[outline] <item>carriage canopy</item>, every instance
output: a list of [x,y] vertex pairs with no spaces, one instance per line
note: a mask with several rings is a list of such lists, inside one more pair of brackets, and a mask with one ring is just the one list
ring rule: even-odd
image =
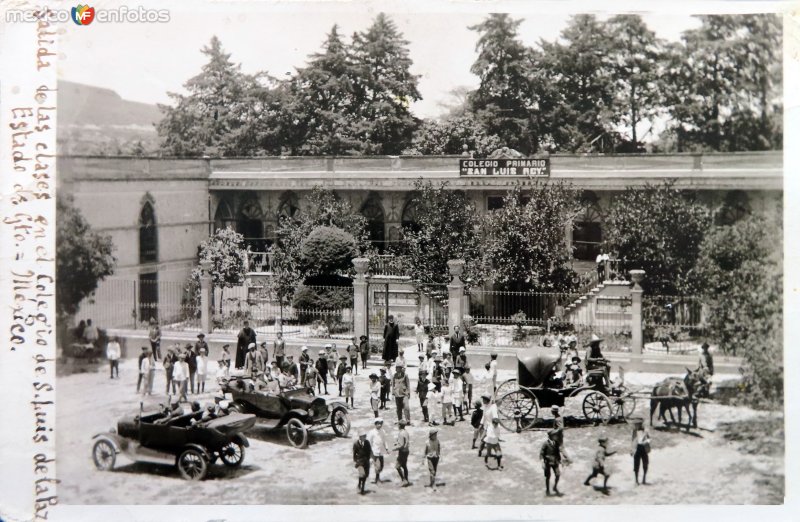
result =
[[540,354],[532,355],[518,356],[518,382],[520,386],[531,388],[543,387],[554,368],[559,364],[560,357],[553,355],[547,355]]

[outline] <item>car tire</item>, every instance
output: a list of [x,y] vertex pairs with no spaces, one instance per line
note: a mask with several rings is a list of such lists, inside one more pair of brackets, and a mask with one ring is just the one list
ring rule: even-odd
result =
[[92,455],[94,463],[97,469],[101,471],[108,471],[112,470],[115,464],[116,456],[116,451],[113,445],[106,439],[100,439],[93,445]]
[[195,481],[202,480],[206,476],[208,469],[208,462],[206,456],[200,451],[194,448],[187,448],[178,457],[176,463],[178,470],[182,478]]
[[343,408],[335,408],[331,415],[331,425],[334,432],[337,437],[345,437],[348,435],[351,425],[347,411]]
[[245,448],[239,441],[230,441],[218,451],[219,456],[224,465],[230,467],[238,467],[243,463],[245,456]]
[[308,433],[307,428],[303,422],[296,418],[292,418],[287,423],[285,427],[287,438],[289,442],[293,447],[301,449],[307,447]]

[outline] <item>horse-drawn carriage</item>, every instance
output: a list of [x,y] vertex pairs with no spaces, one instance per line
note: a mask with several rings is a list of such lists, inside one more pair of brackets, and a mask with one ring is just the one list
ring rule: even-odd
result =
[[612,418],[625,419],[632,415],[636,406],[636,399],[630,391],[626,389],[622,377],[618,382],[610,383],[602,370],[588,372],[585,379],[567,386],[557,376],[557,370],[563,359],[549,355],[541,355],[518,356],[517,378],[503,382],[498,388],[495,396],[501,425],[508,430],[519,432],[533,428],[538,420],[540,408],[555,406],[563,407],[566,399],[583,395],[582,410],[586,419],[607,424]]

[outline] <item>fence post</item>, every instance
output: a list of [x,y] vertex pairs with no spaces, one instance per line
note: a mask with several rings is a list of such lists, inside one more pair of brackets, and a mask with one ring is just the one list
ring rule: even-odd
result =
[[210,273],[211,265],[211,261],[200,261],[201,270],[200,283],[200,295],[201,331],[212,334],[212,324],[211,319],[212,315],[211,304],[211,297],[212,287]]
[[643,343],[642,312],[642,298],[643,290],[639,283],[644,279],[645,273],[643,270],[631,270],[630,273],[634,285],[631,291],[632,309],[631,322],[632,344],[631,348],[634,355],[642,355]]
[[453,278],[448,286],[448,321],[449,331],[452,336],[455,326],[460,326],[464,313],[462,308],[464,303],[464,285],[459,276],[463,273],[465,261],[461,259],[456,259],[447,261],[450,274]]
[[368,336],[368,313],[367,309],[368,303],[368,286],[366,280],[366,274],[369,264],[369,258],[356,258],[351,261],[355,268],[356,276],[353,282],[353,322],[354,336],[359,338],[363,335]]

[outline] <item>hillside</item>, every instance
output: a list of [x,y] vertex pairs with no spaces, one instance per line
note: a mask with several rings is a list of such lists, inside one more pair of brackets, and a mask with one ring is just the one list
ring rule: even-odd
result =
[[158,148],[159,140],[154,125],[161,119],[161,114],[156,105],[124,100],[114,90],[60,80],[58,86],[58,136],[59,154],[81,154],[126,155],[134,153],[138,150],[143,153],[154,153]]

